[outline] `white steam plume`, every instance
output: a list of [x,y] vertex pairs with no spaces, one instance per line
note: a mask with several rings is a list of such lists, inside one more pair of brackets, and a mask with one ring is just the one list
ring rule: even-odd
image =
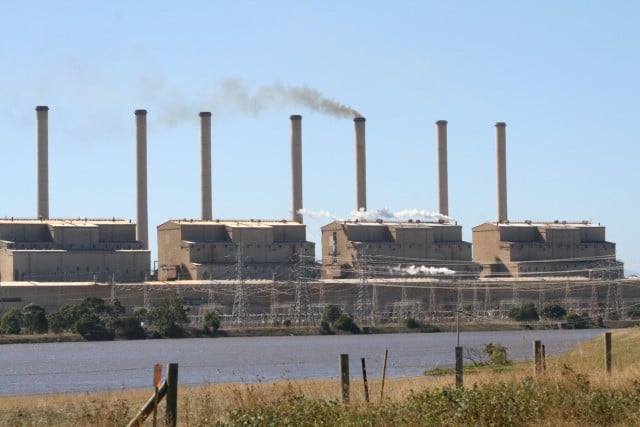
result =
[[350,219],[355,220],[355,219],[369,221],[373,221],[377,219],[393,219],[416,218],[441,219],[447,221],[454,221],[453,218],[435,212],[427,211],[428,210],[413,209],[403,210],[395,212],[390,211],[388,208],[385,208],[373,211],[368,211],[360,210],[356,212],[351,212],[351,216]]
[[336,220],[336,217],[331,214],[330,212],[326,211],[312,211],[305,208],[303,208],[298,210],[298,213],[304,216],[316,219],[328,218],[332,220]]
[[421,275],[431,276],[444,275],[454,275],[456,271],[443,267],[423,266],[425,265],[418,266],[412,265],[407,267],[399,267],[401,266],[391,268],[390,270],[395,273],[400,272],[406,273],[412,276]]

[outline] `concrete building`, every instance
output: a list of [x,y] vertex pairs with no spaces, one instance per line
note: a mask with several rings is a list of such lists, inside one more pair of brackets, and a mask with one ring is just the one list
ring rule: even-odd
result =
[[93,281],[142,282],[148,278],[150,271],[150,251],[144,249],[143,244],[135,238],[136,226],[128,221],[115,219],[105,220],[80,219],[76,220],[50,219],[1,219],[0,224],[0,281],[37,281],[68,282]]
[[478,277],[480,268],[472,261],[471,244],[462,240],[462,227],[456,224],[443,221],[435,222],[414,221],[400,222],[384,222],[380,220],[373,222],[365,222],[357,221],[335,221],[322,227],[322,277],[326,279],[357,277],[361,275],[366,263],[366,275],[373,277],[400,277],[412,275],[426,275],[453,276],[467,278]]
[[277,221],[251,220],[246,221],[220,220],[207,221],[195,220],[170,220],[158,227],[158,279],[162,281],[175,280],[197,280],[241,278],[245,279],[268,279],[285,280],[293,275],[293,269],[300,261],[313,264],[315,255],[315,244],[306,240],[306,225],[287,220]]
[[522,223],[485,223],[473,228],[472,235],[475,261],[483,266],[483,277],[511,276],[516,277],[550,275],[561,275],[582,276],[596,278],[615,278],[623,276],[623,264],[616,260],[615,243],[605,241],[605,227],[587,221],[571,223],[565,221],[545,222],[535,222],[527,221]]

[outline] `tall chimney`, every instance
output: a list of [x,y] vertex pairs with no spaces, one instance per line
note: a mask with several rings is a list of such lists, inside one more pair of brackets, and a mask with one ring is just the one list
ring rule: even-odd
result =
[[146,118],[147,110],[135,110],[136,122],[136,148],[137,170],[137,240],[143,243],[143,248],[148,250],[148,215],[147,192],[147,122]]
[[365,117],[354,117],[355,131],[356,153],[356,185],[357,205],[355,209],[367,211],[366,192],[366,158],[365,135]]
[[291,125],[291,151],[292,173],[292,198],[293,220],[300,223],[303,223],[303,216],[299,211],[303,208],[302,187],[302,142],[301,127],[302,115],[290,115]]
[[50,109],[46,106],[36,106],[37,118],[37,216],[41,219],[49,219],[48,169],[48,111]]
[[506,166],[506,123],[502,122],[496,122],[497,161],[497,186],[498,198],[497,202],[498,210],[498,222],[505,222],[508,220],[507,211],[507,189]]
[[447,151],[447,120],[439,120],[436,122],[437,128],[437,145],[438,167],[438,205],[439,213],[442,215],[449,216],[448,205],[448,186]]
[[211,112],[200,112],[199,115],[201,119],[201,198],[202,220],[208,221],[212,220],[212,181],[211,158]]

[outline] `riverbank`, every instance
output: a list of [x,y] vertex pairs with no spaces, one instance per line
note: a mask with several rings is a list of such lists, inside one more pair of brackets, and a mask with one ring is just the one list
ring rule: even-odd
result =
[[[436,322],[412,328],[408,328],[405,324],[387,324],[363,327],[361,333],[366,334],[426,333],[454,332],[458,329],[463,332],[479,332],[558,329],[566,328],[566,324],[559,322],[518,322],[510,320],[493,320],[489,322],[462,322],[458,325],[454,322]],[[246,327],[226,327],[217,331],[214,337],[241,337],[310,336],[327,335],[326,331],[321,330],[318,326],[303,327],[293,326],[250,326]],[[80,342],[86,340],[79,334],[65,332],[58,334],[22,334],[16,335],[0,334],[0,345],[5,344],[69,342]],[[603,324],[607,328],[624,328],[638,325],[638,321],[615,322],[609,320]],[[208,337],[202,330],[194,328],[187,328],[187,334],[184,338],[201,338]],[[333,330],[328,334],[347,335],[351,333]]]

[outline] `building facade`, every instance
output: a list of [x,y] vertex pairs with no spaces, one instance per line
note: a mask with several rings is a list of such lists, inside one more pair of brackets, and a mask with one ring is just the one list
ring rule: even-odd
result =
[[105,220],[79,219],[75,220],[55,219],[2,219],[0,223],[0,281],[73,282],[94,281],[141,282],[147,279],[150,273],[150,251],[143,248],[143,244],[136,240],[136,226],[128,221],[115,219]]
[[462,227],[445,221],[435,222],[410,221],[404,222],[384,222],[380,220],[369,222],[357,221],[335,221],[322,227],[322,277],[327,279],[359,277],[363,274],[379,277],[403,277],[415,275],[432,276],[451,276],[463,278],[478,277],[480,267],[472,261],[471,244],[462,240]]
[[522,223],[500,222],[485,223],[473,228],[474,261],[482,265],[484,277],[510,276],[515,277],[550,275],[566,275],[599,278],[617,278],[623,276],[623,263],[616,260],[616,244],[605,240],[605,227],[586,221],[571,223],[565,221],[539,222],[526,221]]
[[315,252],[315,244],[306,240],[306,225],[293,221],[268,221],[254,220],[246,221],[214,220],[210,221],[196,220],[169,220],[158,227],[158,279],[163,281],[172,280],[199,280],[241,278],[285,280],[293,275],[293,271],[300,263],[307,264],[314,262]]

